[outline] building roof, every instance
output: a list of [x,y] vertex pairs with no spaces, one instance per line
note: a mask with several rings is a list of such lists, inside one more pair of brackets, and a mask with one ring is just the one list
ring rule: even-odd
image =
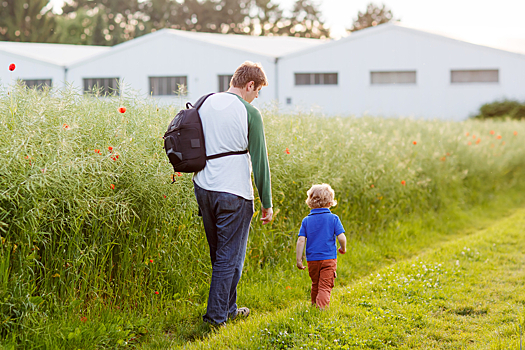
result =
[[328,42],[329,40],[314,39],[285,36],[255,36],[249,35],[223,34],[209,33],[193,32],[171,29],[164,29],[160,31],[167,31],[172,35],[179,36],[214,44],[237,49],[275,58],[280,57],[298,51],[314,47]]
[[36,43],[7,42],[3,41],[0,44],[0,51],[2,51],[42,61],[60,66],[68,66],[78,61],[86,59],[98,54],[111,50],[111,47],[99,46],[78,45],[60,44]]

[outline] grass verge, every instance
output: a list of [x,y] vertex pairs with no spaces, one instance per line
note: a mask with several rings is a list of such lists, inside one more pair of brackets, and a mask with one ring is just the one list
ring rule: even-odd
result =
[[382,349],[520,349],[520,331],[524,326],[525,287],[523,283],[525,258],[525,209],[519,209],[509,217],[495,222],[488,228],[467,236],[455,239],[411,258],[380,269],[369,275],[345,286],[335,289],[329,311],[321,312],[309,306],[306,300],[285,311],[275,314],[261,315],[220,330],[202,341],[191,344],[188,349],[230,348],[241,349],[342,349],[359,348]]

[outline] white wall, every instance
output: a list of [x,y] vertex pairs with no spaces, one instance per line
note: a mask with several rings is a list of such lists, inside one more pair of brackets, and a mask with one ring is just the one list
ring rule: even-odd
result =
[[[33,59],[3,51],[0,51],[0,85],[6,87],[13,84],[18,79],[30,80],[39,79],[52,79],[52,86],[59,87],[63,86],[64,78],[64,68],[60,66]],[[13,72],[9,71],[8,68],[11,63],[13,63],[17,66]]]
[[[301,54],[291,54],[280,59],[278,69],[281,73],[279,89],[280,104],[287,109],[299,108],[307,111],[313,104],[327,114],[350,114],[361,115],[365,114],[391,116],[409,116],[458,120],[466,119],[470,114],[475,113],[482,104],[503,98],[525,99],[525,56],[474,45],[393,25],[369,29],[337,42],[330,43]],[[450,84],[450,69],[499,69],[499,83]],[[400,71],[403,70],[416,70],[416,84],[370,85],[370,71]],[[337,86],[324,85],[294,86],[294,73],[323,73],[337,72],[339,81]],[[285,105],[287,97],[292,99],[292,106]]]
[[[84,62],[71,66],[68,72],[68,81],[72,81],[77,88],[83,88],[83,78],[119,77],[131,88],[139,91],[145,95],[149,95],[149,76],[187,76],[188,82],[188,96],[181,98],[185,101],[194,101],[201,95],[211,92],[217,92],[218,86],[218,75],[233,74],[236,68],[246,60],[260,62],[263,66],[270,82],[270,86],[263,88],[257,104],[262,104],[275,99],[275,75],[273,59],[261,56],[185,38],[169,33],[158,33],[158,35],[149,35],[117,46],[110,52]],[[164,103],[179,103],[179,97],[154,97]]]

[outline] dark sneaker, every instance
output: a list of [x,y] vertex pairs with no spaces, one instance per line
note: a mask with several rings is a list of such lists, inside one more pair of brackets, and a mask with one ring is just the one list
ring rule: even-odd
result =
[[226,322],[218,323],[215,322],[210,319],[206,316],[203,316],[203,321],[206,323],[210,324],[210,326],[214,328],[219,327],[224,327],[226,326]]

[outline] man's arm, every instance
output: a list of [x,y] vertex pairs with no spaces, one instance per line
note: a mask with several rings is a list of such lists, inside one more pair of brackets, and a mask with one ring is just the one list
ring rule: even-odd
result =
[[263,222],[269,222],[273,214],[272,207],[271,179],[263,124],[262,117],[259,111],[254,107],[250,105],[247,106],[248,114],[248,149],[250,154],[255,182],[263,208]]
[[296,265],[298,269],[303,270],[306,268],[303,264],[302,262],[303,258],[303,253],[306,239],[307,238],[303,236],[299,236],[297,241],[296,250]]

